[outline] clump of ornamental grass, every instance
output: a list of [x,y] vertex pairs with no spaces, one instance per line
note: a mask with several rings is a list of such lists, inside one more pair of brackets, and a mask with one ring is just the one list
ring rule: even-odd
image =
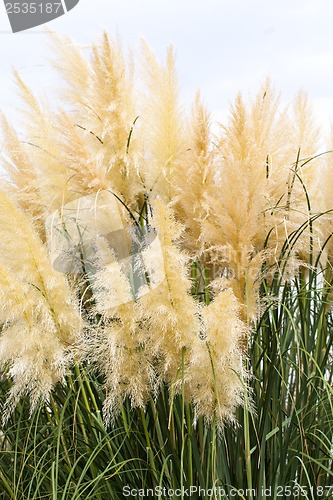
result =
[[231,108],[228,122],[213,135],[211,116],[198,92],[188,113],[181,101],[173,48],[168,49],[166,63],[159,62],[151,49],[143,42],[139,71],[127,60],[118,41],[105,34],[91,48],[89,61],[69,38],[53,35],[54,66],[64,79],[59,109],[35,97],[16,72],[15,78],[22,101],[23,130],[18,131],[2,116],[3,144],[1,159],[4,170],[0,192],[0,363],[1,371],[0,398],[4,423],[0,436],[0,498],[123,499],[124,487],[145,488],[218,488],[215,498],[225,500],[236,493],[263,500],[270,491],[312,499],[324,495],[326,486],[332,484],[332,307],[331,155],[319,155],[319,136],[306,95],[302,91],[289,107],[282,107],[270,81],[266,80],[253,101],[246,103],[240,93]]
[[[192,295],[191,257],[182,247],[182,233],[186,234],[186,218],[179,218],[173,206],[181,197],[181,171],[186,166],[180,162],[188,147],[181,111],[173,51],[169,49],[166,67],[158,62],[150,48],[143,45],[145,85],[134,89],[132,68],[125,60],[118,42],[112,40],[105,34],[99,43],[92,46],[90,63],[85,60],[69,39],[63,51],[56,36],[54,41],[59,57],[56,66],[65,77],[68,85],[62,95],[62,107],[56,110],[38,100],[16,73],[15,78],[23,104],[24,126],[24,141],[20,141],[13,127],[3,118],[5,175],[2,184],[4,203],[2,231],[2,263],[13,273],[4,292],[2,312],[2,370],[14,382],[9,406],[25,394],[30,394],[33,410],[39,400],[48,400],[52,386],[65,380],[66,368],[74,363],[85,363],[103,377],[106,394],[103,411],[107,423],[115,417],[128,397],[133,407],[144,408],[151,394],[157,394],[164,383],[173,395],[183,392],[196,410],[196,416],[204,415],[210,422],[216,417],[220,423],[233,417],[235,407],[241,403],[246,376],[240,340],[246,335],[246,327],[240,318],[240,306],[230,288],[209,292],[211,304]],[[22,285],[21,296],[14,289],[17,281]],[[13,313],[13,303],[19,311],[19,320]],[[24,266],[36,273],[25,275]],[[200,376],[203,365],[206,371],[205,380]],[[197,101],[198,115],[204,114]],[[196,141],[194,130],[191,144]]]
[[[13,382],[5,416],[24,394],[30,395],[32,410],[40,400],[48,401],[53,385],[64,380],[67,368],[82,362],[102,377],[106,393],[103,410],[106,423],[114,419],[127,399],[135,408],[144,408],[152,394],[156,397],[165,384],[172,395],[182,394],[194,408],[195,418],[204,417],[210,422],[232,420],[237,406],[243,403],[246,384],[246,340],[259,312],[262,270],[278,261],[287,238],[299,225],[307,224],[319,206],[317,185],[319,160],[311,159],[317,149],[317,132],[311,120],[305,95],[300,94],[292,111],[281,110],[269,80],[265,83],[253,103],[247,106],[239,94],[232,108],[229,123],[213,138],[210,116],[198,93],[188,116],[180,99],[173,49],[168,49],[166,65],[159,62],[147,44],[142,45],[141,73],[136,80],[132,63],[127,63],[120,45],[106,34],[92,48],[89,62],[69,39],[52,38],[57,57],[55,68],[60,71],[66,84],[58,110],[38,100],[16,73],[24,120],[23,141],[3,117],[4,150],[2,155],[5,172],[1,188],[1,278],[2,282],[0,360],[3,373]],[[301,237],[288,250],[288,279],[297,274],[309,259]],[[322,234],[311,229],[312,240],[317,242]]]

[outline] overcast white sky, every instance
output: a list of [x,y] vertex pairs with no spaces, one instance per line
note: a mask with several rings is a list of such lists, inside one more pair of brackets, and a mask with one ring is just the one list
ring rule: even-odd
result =
[[[283,100],[290,100],[301,87],[307,91],[313,103],[318,119],[326,125],[333,114],[333,0],[80,0],[79,4],[67,14],[49,23],[48,27],[58,32],[69,34],[80,43],[89,44],[105,28],[112,34],[119,34],[125,48],[136,48],[142,35],[159,56],[163,57],[166,46],[172,42],[176,48],[178,69],[183,96],[187,102],[192,98],[197,88],[200,88],[207,105],[217,119],[223,119],[230,103],[240,89],[245,95],[256,92],[266,75],[271,76],[276,89],[281,92]],[[43,88],[47,90],[56,85],[55,75],[50,70],[47,64],[47,37],[42,27],[15,34],[11,33],[4,5],[0,0],[0,108],[13,118],[12,108],[17,105],[12,82],[12,67],[16,67],[30,86],[39,93]]]

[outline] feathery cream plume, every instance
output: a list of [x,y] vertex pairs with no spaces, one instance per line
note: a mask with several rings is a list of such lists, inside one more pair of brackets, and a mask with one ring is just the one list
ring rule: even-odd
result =
[[240,308],[236,298],[231,289],[220,291],[209,305],[202,308],[202,328],[203,332],[200,339],[192,350],[186,377],[186,386],[196,410],[197,417],[203,416],[210,421],[216,416],[219,425],[227,420],[232,420],[236,406],[242,403],[247,376],[244,367],[244,355],[240,347],[242,338],[247,334],[245,327],[239,316]]
[[33,409],[39,400],[47,398],[53,385],[65,377],[71,358],[71,349],[77,338],[81,328],[81,323],[72,294],[64,275],[58,273],[51,267],[45,247],[25,215],[4,193],[0,191],[0,216],[1,238],[0,244],[1,314],[2,331],[0,338],[0,362],[3,369],[8,369],[8,374],[14,381],[7,404],[6,417],[22,395],[29,394]]
[[[176,217],[185,225],[185,230],[182,238],[183,244],[187,251],[192,255],[197,257],[202,254],[204,246],[201,236],[202,222],[207,218],[209,207],[206,200],[206,196],[210,192],[211,186],[214,182],[214,177],[216,173],[216,167],[214,163],[216,152],[212,145],[211,122],[210,114],[204,106],[199,92],[197,92],[192,108],[192,113],[187,128],[189,137],[188,140],[188,149],[175,173],[173,181],[177,188],[177,196],[173,203],[175,209]],[[183,182],[186,177],[186,183]]]
[[157,59],[154,53],[146,43],[142,41],[143,64],[144,74],[143,79],[146,91],[142,99],[142,112],[140,112],[141,132],[141,138],[143,150],[140,171],[143,177],[147,192],[163,197],[167,202],[171,201],[177,193],[174,178],[181,164],[185,149],[184,144],[184,135],[182,115],[182,110],[179,100],[179,89],[175,69],[175,56],[173,47],[168,47],[166,64],[162,65]]
[[[258,303],[258,290],[261,279],[262,263],[277,261],[280,257],[282,247],[289,234],[309,219],[304,186],[299,180],[295,161],[297,157],[298,143],[292,149],[290,145],[291,128],[286,109],[279,114],[279,100],[274,94],[271,84],[268,80],[250,107],[245,106],[242,97],[238,96],[232,109],[229,124],[225,129],[219,144],[219,154],[216,161],[218,176],[215,184],[207,195],[207,201],[210,207],[209,215],[203,223],[202,237],[225,278],[226,283],[230,285],[243,305],[243,318],[255,319]],[[298,267],[297,260],[300,249],[304,243],[301,238],[288,257],[290,268],[294,272]],[[299,119],[298,129],[294,125],[293,134],[295,141],[305,134],[304,113]],[[304,107],[304,100],[301,96],[296,107],[296,113],[300,114]],[[307,133],[309,137],[316,137],[312,132],[313,128],[309,125]]]
[[3,187],[18,203],[23,209],[29,212],[32,218],[38,225],[42,225],[43,213],[38,186],[37,174],[32,157],[27,151],[27,147],[19,137],[15,130],[9,123],[3,114],[1,116],[1,122],[4,141],[4,151],[2,155],[2,160],[6,174],[5,178],[2,182]]

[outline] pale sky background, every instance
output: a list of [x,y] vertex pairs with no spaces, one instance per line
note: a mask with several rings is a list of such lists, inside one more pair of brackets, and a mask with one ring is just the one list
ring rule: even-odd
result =
[[[85,46],[95,40],[104,28],[112,35],[119,35],[125,50],[138,48],[140,38],[144,37],[160,58],[164,57],[166,47],[170,42],[176,47],[178,73],[184,102],[190,102],[198,87],[215,120],[224,120],[229,106],[239,90],[246,96],[254,95],[267,75],[271,77],[276,90],[280,92],[283,102],[292,99],[300,88],[305,89],[309,95],[319,122],[327,128],[329,122],[333,117],[333,0],[94,0],[80,0],[79,4],[67,14],[51,22],[46,26],[55,31],[68,34]],[[19,105],[15,96],[12,78],[12,67],[16,67],[23,78],[37,94],[45,91],[49,96],[57,84],[56,75],[48,66],[47,36],[42,27],[15,34],[11,33],[4,5],[0,0],[0,107],[11,119],[15,118],[14,107]]]

